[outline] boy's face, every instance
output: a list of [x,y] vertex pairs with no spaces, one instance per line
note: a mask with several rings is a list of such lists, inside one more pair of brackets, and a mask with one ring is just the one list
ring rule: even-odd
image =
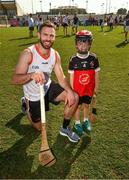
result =
[[76,43],[77,52],[81,54],[87,54],[87,53],[90,49],[91,47],[92,41],[86,41],[78,40]]

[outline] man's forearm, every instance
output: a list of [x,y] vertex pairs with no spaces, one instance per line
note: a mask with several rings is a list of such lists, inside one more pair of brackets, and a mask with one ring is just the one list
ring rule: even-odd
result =
[[67,78],[65,77],[63,81],[58,83],[68,92],[73,90],[72,89],[69,83]]
[[12,84],[19,84],[20,85],[25,84],[32,80],[31,78],[32,74],[33,73],[28,73],[26,74],[14,74],[12,80]]

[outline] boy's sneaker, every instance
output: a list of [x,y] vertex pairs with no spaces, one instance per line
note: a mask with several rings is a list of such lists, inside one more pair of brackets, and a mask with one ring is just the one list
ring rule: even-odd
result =
[[80,139],[80,138],[76,133],[72,132],[70,128],[68,126],[66,129],[62,127],[60,130],[60,135],[68,137],[68,139],[72,142],[77,143]]
[[89,120],[85,120],[87,121],[84,121],[82,125],[83,131],[86,131],[84,132],[89,131],[90,133],[91,129],[91,125]]
[[26,108],[27,110],[26,105],[26,101],[25,97],[22,97],[21,100],[21,112],[24,114],[26,114]]
[[80,136],[82,136],[84,133],[83,129],[81,125],[82,124],[74,124],[74,128],[73,126],[75,132]]

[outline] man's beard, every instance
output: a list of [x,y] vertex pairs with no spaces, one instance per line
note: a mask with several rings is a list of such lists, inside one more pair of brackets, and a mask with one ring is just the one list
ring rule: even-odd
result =
[[[50,49],[52,46],[54,42],[46,41],[43,42],[43,40],[42,42],[40,38],[40,42],[41,46],[45,49]],[[50,42],[50,45],[45,45],[44,42]]]

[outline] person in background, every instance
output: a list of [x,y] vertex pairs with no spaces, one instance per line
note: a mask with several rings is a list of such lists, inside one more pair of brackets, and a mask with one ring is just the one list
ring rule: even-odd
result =
[[74,14],[72,26],[72,34],[73,34],[77,33],[79,24],[79,19],[76,14]]
[[[92,46],[93,37],[91,32],[86,30],[82,30],[78,32],[77,31],[75,38],[75,42],[77,51],[76,55],[72,56],[72,58],[70,59],[68,71],[70,74],[70,80],[71,86],[75,92],[79,95],[79,100],[78,107],[75,113],[75,120],[74,129],[76,133],[80,136],[81,136],[86,132],[90,132],[91,130],[91,125],[89,117],[89,110],[92,97],[97,96],[98,91],[99,79],[99,72],[100,70],[99,63],[98,59],[94,53],[90,52],[91,44]],[[83,109],[83,121],[81,124],[80,118],[81,106]]]
[[38,31],[40,31],[40,27],[42,26],[43,22],[43,21],[42,17],[39,17],[38,26]]
[[34,25],[34,19],[32,18],[32,14],[30,14],[28,18],[28,22],[29,30],[29,36],[30,38],[33,37]]
[[64,17],[63,15],[62,24],[63,28],[64,36],[67,36],[68,34],[68,26],[69,24],[68,19],[68,15],[67,13]]
[[129,10],[125,18],[125,43],[128,43],[128,39],[126,38],[128,38],[129,24]]

